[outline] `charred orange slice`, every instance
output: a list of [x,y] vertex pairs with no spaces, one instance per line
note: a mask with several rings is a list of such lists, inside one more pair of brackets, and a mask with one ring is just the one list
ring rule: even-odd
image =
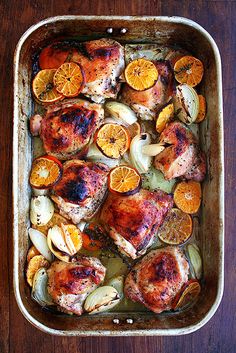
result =
[[194,302],[199,295],[201,290],[201,287],[198,281],[196,280],[189,280],[183,287],[183,288],[180,293],[180,294],[177,295],[172,304],[172,308],[175,310],[182,309],[188,305]]
[[102,243],[101,241],[97,239],[93,239],[91,236],[84,232],[83,232],[82,236],[83,240],[83,248],[89,251],[97,251],[101,249],[102,249]]
[[132,124],[127,127],[128,131],[130,135],[131,139],[137,135],[141,134],[141,127],[139,123],[137,122],[136,122]]
[[[92,251],[97,251],[102,249],[104,245],[105,241],[105,239],[103,242],[104,236],[104,232],[103,228],[99,225],[94,223],[90,223],[84,230],[82,234],[83,242],[83,247],[85,250]],[[102,241],[98,238],[101,238],[102,236]]]
[[140,58],[142,59],[137,59],[129,63],[126,67],[124,73],[126,81],[130,87],[136,90],[141,91],[145,90],[153,86],[157,80],[158,78],[158,72],[156,67],[154,63],[148,60],[144,59]]
[[40,253],[35,246],[31,246],[29,250],[28,249],[27,258],[27,262],[29,262],[34,256],[39,255],[40,255]]
[[184,56],[177,61],[174,66],[174,70],[175,78],[178,82],[183,84],[185,83],[192,87],[194,87],[200,83],[202,79],[204,71],[204,68],[202,62],[198,59],[192,56]]
[[164,130],[166,126],[174,117],[174,105],[173,103],[169,103],[161,109],[161,110],[157,116],[156,125],[156,129],[158,133],[160,133]]
[[33,281],[34,276],[38,269],[44,267],[48,268],[50,265],[49,261],[48,261],[41,255],[37,255],[33,257],[32,257],[29,262],[27,267],[26,276],[28,284],[32,287]]
[[53,103],[58,101],[64,97],[63,94],[59,93],[56,88],[53,80],[56,70],[54,69],[46,69],[38,72],[38,73],[35,77],[32,84],[32,88],[34,95],[38,102],[45,103]]
[[193,181],[189,181],[185,182],[180,182],[176,187],[174,193],[174,201],[177,207],[183,211],[184,212],[191,214],[193,214],[197,212],[200,206],[201,202],[201,186],[199,182]]
[[68,224],[68,220],[59,214],[55,212],[54,212],[53,216],[47,224],[42,226],[32,225],[32,228],[36,229],[46,235],[47,235],[49,228],[53,228],[56,225],[60,227],[62,223],[64,224]]
[[54,84],[58,92],[62,94],[66,97],[72,97],[76,96],[80,93],[83,88],[84,84],[84,73],[80,65],[73,62],[67,62],[63,64],[56,70],[54,77]]
[[123,165],[121,166],[116,167],[110,171],[108,178],[108,187],[111,192],[116,193],[127,195],[131,195],[135,193],[140,189],[141,185],[141,177],[137,171],[135,169],[128,166]]
[[182,244],[187,241],[190,237],[192,233],[192,219],[190,215],[176,208],[172,208],[168,213],[163,224],[162,225],[159,229],[158,234],[158,236],[164,243],[172,245],[178,245]]
[[59,181],[62,175],[62,166],[61,162],[54,157],[45,155],[47,156],[37,157],[33,162],[29,180],[32,187],[39,189],[46,189],[53,186],[54,185]]
[[109,123],[103,125],[97,132],[95,136],[95,141],[98,147],[105,156],[116,159],[120,158],[128,149],[130,144],[130,136],[128,130],[124,126],[117,124],[113,123]]
[[197,117],[195,121],[196,123],[200,123],[201,122],[205,119],[206,113],[206,100],[204,96],[200,95],[198,95],[199,101],[199,112]]

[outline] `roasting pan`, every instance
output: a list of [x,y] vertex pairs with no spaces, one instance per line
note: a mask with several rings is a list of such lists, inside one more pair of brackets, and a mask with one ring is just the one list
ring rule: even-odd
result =
[[[202,327],[214,314],[221,300],[223,292],[224,264],[224,183],[222,81],[220,54],[216,44],[208,32],[196,23],[185,18],[173,17],[67,16],[48,18],[42,21],[28,29],[20,39],[15,52],[14,63],[14,105],[13,180],[13,215],[14,223],[13,227],[14,245],[14,288],[16,300],[21,311],[28,321],[41,330],[47,333],[66,336],[97,336],[106,335],[113,336],[158,335],[178,335],[190,333]],[[24,277],[24,270],[26,255],[28,247],[29,207],[31,192],[28,181],[28,177],[32,160],[32,143],[28,127],[28,121],[33,111],[33,103],[31,97],[31,74],[32,66],[31,57],[38,49],[56,38],[68,38],[75,37],[81,40],[86,40],[104,37],[111,37],[123,43],[156,43],[160,45],[172,45],[177,43],[194,54],[203,61],[205,69],[204,79],[201,85],[201,91],[206,97],[208,105],[208,118],[201,124],[200,131],[201,145],[207,156],[208,174],[203,184],[203,199],[200,220],[200,227],[197,236],[203,258],[204,268],[204,276],[201,295],[197,303],[192,307],[182,312],[157,314],[149,312],[125,312],[121,313],[113,312],[92,316],[85,315],[80,317],[60,315],[43,310],[31,300],[30,291]]]

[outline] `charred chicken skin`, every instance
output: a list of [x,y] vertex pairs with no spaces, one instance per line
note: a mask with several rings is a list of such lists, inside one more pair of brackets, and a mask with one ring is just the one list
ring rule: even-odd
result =
[[168,211],[173,205],[172,197],[162,191],[152,192],[142,189],[139,192],[130,196],[122,196],[110,193],[102,209],[100,218],[109,233],[110,237],[114,240],[115,244],[127,255],[134,259],[145,253],[148,247],[152,244],[153,238],[157,230],[164,220],[164,218]]
[[60,209],[60,213],[67,218],[71,219],[73,223],[77,224],[82,219],[89,220],[96,212],[103,200],[107,190],[107,177],[109,170],[106,164],[100,163],[86,162],[79,160],[71,160],[63,164],[63,175],[61,180],[53,188],[54,193],[51,197]]
[[43,119],[39,114],[31,118],[31,131],[33,135],[37,135],[38,132],[43,142],[45,151],[50,155],[54,156],[59,159],[64,160],[71,159],[76,157],[78,158],[82,155],[90,141],[94,133],[101,123],[104,116],[103,108],[97,104],[93,104],[84,100],[76,100],[71,101],[65,101],[49,107]]
[[87,296],[103,282],[105,275],[106,269],[97,258],[91,257],[82,257],[75,263],[66,263],[58,260],[53,262],[47,272],[48,274],[48,291],[55,303],[59,305],[59,309],[63,311],[80,315],[83,313],[83,304]]
[[168,61],[156,61],[155,64],[157,68],[159,76],[157,81],[154,86],[146,90],[142,91],[138,91],[133,89],[126,83],[122,91],[122,96],[121,100],[132,108],[142,120],[153,120],[155,117],[157,112],[164,104],[168,102],[173,95],[174,91],[174,80],[173,71]]
[[154,165],[156,169],[159,169],[163,173],[165,178],[168,180],[178,177],[195,180],[200,182],[204,179],[206,172],[206,162],[204,153],[200,151],[200,148],[194,135],[184,123],[177,122],[173,122],[164,129],[160,136],[160,144],[166,146],[164,150],[155,157]]
[[125,290],[125,295],[132,300],[144,304],[147,308],[156,313],[160,313],[163,311],[171,309],[172,302],[176,295],[180,290],[184,283],[186,283],[188,279],[189,265],[182,251],[176,247],[167,247],[151,251],[136,264],[126,278],[124,290]]

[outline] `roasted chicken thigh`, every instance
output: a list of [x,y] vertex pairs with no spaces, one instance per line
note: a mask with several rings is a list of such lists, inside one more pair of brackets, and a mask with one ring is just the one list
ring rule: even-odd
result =
[[82,91],[83,94],[89,97],[94,101],[99,103],[104,101],[105,98],[116,98],[120,88],[119,77],[123,71],[125,63],[124,60],[124,48],[117,42],[111,39],[105,38],[81,43],[73,52],[71,60],[80,64],[84,70],[85,76],[85,86]]
[[168,211],[173,206],[172,196],[169,195],[161,191],[152,192],[142,189],[137,193],[130,196],[123,196],[110,193],[102,209],[100,219],[104,224],[111,237],[122,252],[134,259],[145,253],[148,247],[152,244],[153,238],[157,230],[164,220],[164,218]]
[[61,180],[53,188],[54,193],[51,197],[60,209],[60,213],[67,218],[71,219],[73,223],[77,224],[83,219],[87,220],[91,218],[98,209],[102,202],[106,193],[107,187],[107,177],[109,170],[106,164],[100,163],[86,162],[79,160],[71,160],[63,164],[63,175]]
[[66,263],[58,260],[53,262],[47,271],[48,275],[48,291],[55,303],[58,304],[61,310],[79,315],[81,315],[83,311],[83,304],[86,298],[97,286],[103,282],[106,272],[106,268],[101,263],[99,259],[92,257],[82,257],[75,263]]
[[204,179],[206,172],[206,162],[204,153],[202,152],[194,135],[187,126],[180,122],[173,122],[166,127],[161,134],[159,143],[166,147],[165,149],[155,157],[154,165],[156,169],[159,169],[163,173],[165,178],[168,180],[178,177],[182,177],[186,179],[191,179],[197,181],[201,181]]
[[142,303],[149,309],[156,313],[160,313],[163,311],[171,309],[172,301],[183,285],[188,279],[189,265],[182,251],[177,247],[167,247],[151,251],[136,264],[127,276],[125,283],[125,295],[132,300]]
[[155,64],[157,68],[159,76],[156,84],[152,87],[146,90],[142,91],[138,91],[133,89],[126,83],[122,91],[122,95],[121,100],[132,108],[142,120],[152,120],[154,119],[159,108],[161,108],[164,104],[168,102],[173,95],[174,91],[174,82],[173,71],[168,61],[156,61]]
[[45,151],[50,155],[54,156],[59,159],[64,160],[81,157],[89,143],[94,133],[103,120],[104,114],[103,108],[98,104],[88,102],[88,101],[76,99],[77,100],[70,100],[57,103],[57,104],[49,106],[43,119],[40,115],[36,115],[31,118],[31,123],[30,125],[32,134],[36,136],[38,132],[43,142]]

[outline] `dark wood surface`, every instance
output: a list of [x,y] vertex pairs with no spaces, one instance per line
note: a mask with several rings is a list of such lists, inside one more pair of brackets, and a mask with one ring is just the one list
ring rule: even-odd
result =
[[[95,353],[99,352],[106,353],[150,353],[154,352],[177,353],[231,353],[236,352],[236,326],[235,317],[236,307],[235,302],[236,265],[235,208],[236,194],[235,190],[236,160],[235,154],[236,150],[236,85],[236,28],[235,24],[236,12],[236,1],[232,0],[224,1],[207,1],[195,0],[183,1],[157,0],[143,1],[127,0],[79,1],[59,0],[39,1],[20,0],[16,1],[8,0],[0,0],[0,6],[1,22],[0,41],[1,53],[0,60],[1,74],[0,83],[1,87],[0,104],[1,117],[0,142],[0,157],[1,163],[0,184],[1,188],[0,199],[0,233],[1,239],[0,256],[0,353],[55,353],[67,353],[72,352]],[[20,37],[27,28],[38,21],[47,17],[65,14],[88,15],[176,15],[190,18],[196,21],[209,31],[216,41],[221,53],[223,65],[224,120],[225,132],[225,204],[226,208],[225,225],[225,288],[222,302],[215,316],[200,330],[187,336],[176,337],[96,338],[64,338],[49,336],[37,330],[26,321],[19,311],[14,298],[12,283],[12,214],[11,197],[12,123],[13,87],[12,66],[14,49]]]

